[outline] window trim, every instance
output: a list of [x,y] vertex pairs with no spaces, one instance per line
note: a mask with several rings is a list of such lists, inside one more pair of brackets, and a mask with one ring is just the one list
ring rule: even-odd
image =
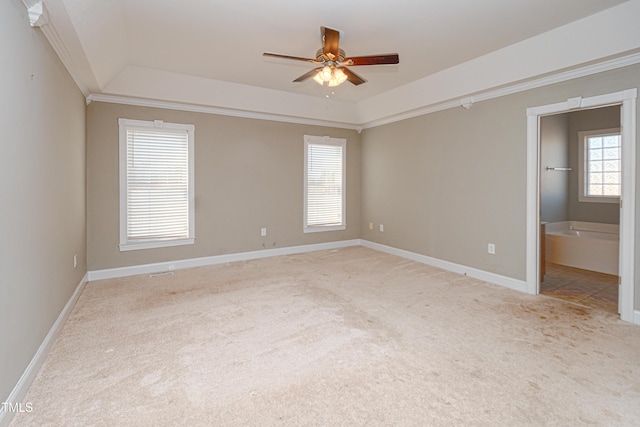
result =
[[[119,118],[119,199],[120,219],[119,230],[120,234],[119,245],[120,251],[125,251],[166,247],[195,244],[195,195],[194,186],[195,182],[194,165],[194,143],[195,125],[164,122],[160,120],[147,121]],[[187,238],[139,240],[129,241],[127,232],[128,220],[127,212],[128,208],[127,203],[127,130],[136,128],[144,130],[155,129],[179,130],[187,132],[188,140],[188,220],[188,234]]]
[[593,136],[600,135],[604,136],[608,135],[617,134],[621,136],[621,128],[608,128],[589,131],[584,131],[578,132],[578,148],[579,152],[578,161],[578,198],[579,202],[601,203],[612,203],[619,204],[620,200],[620,196],[588,196],[586,193],[586,175],[588,171],[586,151],[586,138]]
[[[328,136],[318,136],[304,135],[304,183],[303,232],[307,233],[346,230],[346,139],[342,138],[332,138]],[[341,206],[341,224],[337,225],[308,225],[308,151],[309,145],[327,145],[340,146],[342,150],[342,183]]]

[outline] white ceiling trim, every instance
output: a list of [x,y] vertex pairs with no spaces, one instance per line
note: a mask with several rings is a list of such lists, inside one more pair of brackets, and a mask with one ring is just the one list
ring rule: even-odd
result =
[[161,101],[153,100],[101,94],[91,94],[85,98],[88,106],[92,101],[101,102],[165,109],[219,115],[262,120],[319,126],[347,129],[361,131],[362,127],[355,124],[324,120],[320,120],[250,111],[237,110],[226,108],[197,105],[182,103]]
[[47,23],[48,19],[48,15],[41,0],[39,1],[32,6],[27,8],[29,16],[30,23],[32,27],[39,27]]
[[49,18],[49,11],[41,0],[34,1],[32,0],[22,0],[28,12],[31,26],[35,28],[39,28],[51,45],[76,84],[85,97],[90,93],[90,89],[85,83],[79,71],[78,67],[54,24]]
[[[87,100],[97,100],[100,95],[105,102],[139,103],[193,111],[295,123],[315,124],[359,130],[463,105],[467,108],[476,102],[632,64],[638,63],[637,54],[640,50],[640,28],[635,21],[640,14],[640,0],[631,0],[614,7],[451,68],[357,103],[347,102],[338,98],[329,100],[317,97],[130,66],[126,66],[109,83],[98,85],[90,65],[81,54],[83,47],[75,34],[68,34],[67,16],[60,10],[62,2],[47,2],[47,7],[42,9],[43,18],[50,17],[40,27]],[[42,0],[22,0],[26,8],[35,11],[42,5]],[[590,28],[609,29],[590,35]],[[52,22],[57,22],[65,32],[61,34]],[[620,58],[601,62],[605,58]]]
[[472,94],[468,94],[462,98],[434,104],[406,112],[359,124],[364,129],[371,128],[431,113],[461,106],[468,109],[475,103],[546,86],[567,81],[574,79],[633,65],[640,64],[640,53],[635,53],[627,56],[606,61],[597,64],[593,64],[572,70],[558,73],[522,83],[518,83],[493,90]]
[[357,122],[355,104],[340,99],[312,96],[224,81],[134,66],[128,66],[100,92],[104,94],[134,98],[159,100],[169,102],[241,111],[257,112],[273,115],[351,124]]
[[640,53],[635,53],[630,55],[547,76],[537,79],[507,86],[497,89],[473,94],[460,98],[430,105],[417,109],[364,123],[348,123],[326,120],[311,119],[289,115],[274,114],[217,107],[212,107],[183,103],[160,101],[148,99],[100,94],[92,94],[87,97],[87,105],[93,101],[177,110],[255,119],[349,129],[358,131],[412,118],[452,108],[462,107],[468,109],[475,103],[492,99],[571,80],[640,63]]
[[441,71],[381,94],[366,99],[358,103],[358,123],[368,123],[451,100],[538,78],[624,56],[640,52],[640,25],[636,22],[640,12],[640,0],[633,0],[557,28]]

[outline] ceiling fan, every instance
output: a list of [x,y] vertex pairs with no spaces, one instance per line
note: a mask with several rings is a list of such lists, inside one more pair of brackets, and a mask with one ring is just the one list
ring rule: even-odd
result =
[[322,85],[326,83],[330,86],[337,86],[347,80],[356,86],[366,82],[366,80],[347,68],[347,66],[377,65],[386,64],[399,64],[399,57],[397,53],[354,57],[347,57],[345,51],[339,48],[340,31],[326,27],[321,27],[321,39],[324,46],[317,51],[315,59],[265,52],[263,56],[282,58],[309,62],[320,66],[304,74],[292,82],[301,82],[312,77],[317,82]]

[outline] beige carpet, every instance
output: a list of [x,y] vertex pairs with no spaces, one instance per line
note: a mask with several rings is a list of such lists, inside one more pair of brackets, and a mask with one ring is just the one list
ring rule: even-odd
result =
[[543,296],[534,297],[365,248],[357,247],[176,271],[173,276],[157,277],[140,276],[92,282],[88,284],[24,402],[31,402],[34,412],[17,414],[12,426],[73,426],[326,425],[506,425],[640,425],[640,327],[621,322],[616,316]]

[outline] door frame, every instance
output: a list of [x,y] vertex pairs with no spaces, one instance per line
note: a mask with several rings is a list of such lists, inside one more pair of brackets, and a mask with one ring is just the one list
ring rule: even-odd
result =
[[526,291],[531,294],[539,294],[540,240],[539,235],[540,211],[540,117],[580,110],[615,105],[621,105],[622,181],[620,219],[619,274],[620,278],[619,295],[619,310],[621,320],[634,323],[635,236],[636,130],[636,110],[637,88],[585,98],[575,97],[557,103],[527,108],[527,202],[526,225]]

